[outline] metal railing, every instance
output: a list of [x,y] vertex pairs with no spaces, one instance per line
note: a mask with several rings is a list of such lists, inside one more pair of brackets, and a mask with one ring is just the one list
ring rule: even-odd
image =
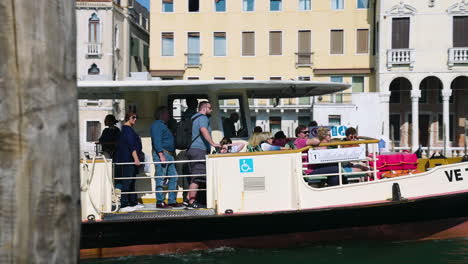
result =
[[201,59],[202,53],[185,53],[186,58],[186,62],[185,66],[189,68],[199,68],[202,66],[201,61]]
[[[366,139],[368,140],[346,141],[342,141],[332,142],[324,144],[320,144],[319,146],[335,146],[340,150],[343,146],[350,145],[356,145],[365,144],[366,148],[365,147],[366,159],[355,159],[343,161],[343,160],[316,163],[314,162],[302,162],[302,170],[305,171],[309,169],[309,165],[327,164],[338,163],[338,172],[336,173],[318,174],[302,175],[302,177],[306,182],[310,179],[315,179],[320,180],[324,177],[334,177],[338,176],[339,184],[335,186],[343,186],[343,176],[364,175],[364,176],[358,178],[363,178],[367,181],[371,176],[375,180],[379,179],[377,175],[379,171],[377,168],[377,153],[375,145],[371,153],[370,158],[367,154],[369,149],[368,144],[376,144],[380,141],[379,140],[373,139]],[[368,170],[363,171],[349,172],[343,172],[343,164],[349,163],[351,162],[362,162],[367,163]],[[309,153],[303,153],[302,156],[308,156]],[[346,180],[351,181],[350,178]]]
[[[183,175],[161,176],[157,176],[123,177],[115,177],[116,166],[127,165],[134,165],[134,162],[126,162],[122,163],[113,163],[113,176],[112,178],[114,186],[116,181],[125,180],[137,180],[160,179],[176,178],[197,177],[205,177],[206,179],[206,174],[191,174]],[[206,191],[206,188],[202,189],[177,189],[173,190],[152,191],[154,190],[146,191],[122,192],[120,194],[144,194],[163,193],[177,192],[200,191]],[[193,163],[206,162],[206,160],[174,160],[176,161],[154,162],[141,162],[141,165],[146,165],[167,164],[174,164]]]
[[297,52],[295,53],[296,57],[296,67],[309,67],[313,65],[312,58],[313,52]]

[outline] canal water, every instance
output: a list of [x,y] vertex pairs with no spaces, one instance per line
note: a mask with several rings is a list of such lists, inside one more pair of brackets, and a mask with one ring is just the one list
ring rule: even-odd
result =
[[243,249],[223,248],[179,254],[170,254],[133,257],[132,256],[100,260],[87,260],[80,263],[93,264],[117,264],[121,263],[152,264],[189,264],[193,263],[208,264],[258,264],[262,263],[271,264],[320,264],[324,263],[357,264],[468,264],[468,238],[462,239],[440,240],[417,242],[401,242],[395,243],[383,242],[349,243],[319,246],[317,245],[284,249]]

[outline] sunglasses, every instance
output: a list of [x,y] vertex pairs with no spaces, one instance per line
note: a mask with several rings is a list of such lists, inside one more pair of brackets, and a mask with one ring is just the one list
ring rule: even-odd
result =
[[134,119],[137,119],[137,116],[133,116],[130,118]]
[[301,133],[305,134],[309,134],[309,131],[301,131]]

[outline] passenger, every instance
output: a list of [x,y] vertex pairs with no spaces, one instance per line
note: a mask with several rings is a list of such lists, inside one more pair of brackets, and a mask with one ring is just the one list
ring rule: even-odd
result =
[[282,147],[273,145],[273,138],[270,132],[263,132],[261,133],[260,134],[260,141],[259,145],[263,152],[264,151],[270,151],[283,150],[287,150],[291,148],[287,147]]
[[318,125],[319,124],[315,121],[311,121],[310,123],[309,121],[308,127],[317,127]]
[[[168,107],[162,106],[155,111],[155,120],[151,126],[150,132],[151,136],[153,161],[158,162],[169,162],[174,161],[175,150],[174,143],[174,138],[172,133],[169,129],[167,125],[170,118]],[[168,205],[164,202],[166,194],[160,192],[156,194],[156,208],[163,208],[161,209],[183,207],[183,204],[177,203],[176,199],[177,197],[177,192],[170,192],[168,195]],[[177,176],[177,173],[174,162],[170,164],[155,164],[155,176],[159,177],[166,176]],[[164,182],[167,182],[169,191],[175,191],[177,188],[177,177],[170,177],[168,178],[156,178],[155,181],[156,191],[163,191],[163,186]]]
[[229,138],[225,137],[221,140],[220,145],[219,153],[235,153],[239,152],[244,148],[245,144],[242,142],[240,142],[232,143],[232,140]]
[[263,132],[263,131],[262,127],[258,126],[255,127],[253,132],[255,133],[259,133]]
[[[213,141],[211,135],[211,127],[209,121],[209,117],[212,112],[211,104],[208,101],[204,101],[199,103],[199,109],[198,113],[192,116],[193,123],[192,128],[192,142],[193,142],[187,152],[187,158],[190,160],[204,160],[209,152],[210,152],[211,146],[216,147],[221,146]],[[193,163],[189,163],[191,174],[206,174],[206,162],[195,162]],[[195,209],[201,207],[197,202],[197,191],[189,191],[188,196],[188,203],[187,207],[190,209]],[[189,189],[198,189],[202,185],[206,185],[206,177],[193,177]]]
[[[346,129],[345,133],[346,137],[342,140],[345,141],[357,141],[358,139],[357,132],[355,128],[351,127],[350,127]],[[353,144],[351,145],[345,145],[341,146],[344,148],[351,147],[359,147],[359,144]]]
[[[128,163],[132,162],[135,164],[129,165],[115,165],[115,178],[123,178],[136,177],[138,170],[138,168],[141,164],[140,160],[144,160],[142,149],[141,139],[132,127],[136,124],[137,118],[136,113],[130,112],[125,115],[125,122],[122,127],[114,157],[114,163]],[[137,194],[121,194],[121,211],[131,211],[133,206],[138,206],[137,198]],[[123,192],[135,192],[135,179],[126,179],[124,180],[116,180],[116,188],[120,189]]]
[[262,142],[263,138],[262,132],[256,132],[249,138],[247,148],[248,153],[249,152],[255,152],[262,151],[260,144]]
[[196,97],[192,96],[186,99],[186,103],[188,108],[182,113],[182,120],[186,120],[191,118],[191,117],[197,113],[198,100]]
[[[293,145],[295,148],[299,149],[303,148],[307,146],[315,146],[319,144],[320,143],[318,139],[316,138],[309,138],[309,131],[307,127],[303,125],[299,125],[295,130],[295,134],[297,138],[294,140]],[[313,165],[306,165],[304,166],[308,168],[304,171],[305,174],[309,174],[313,171],[314,167]],[[303,163],[308,163],[308,155],[303,155],[302,158]],[[308,149],[302,152],[307,154]]]
[[108,128],[105,128],[101,135],[100,139],[99,137],[99,142],[102,146],[102,150],[107,157],[113,158],[118,140],[120,135],[120,129],[114,125],[118,123],[118,122],[115,117],[115,116],[110,114],[106,116],[104,120],[105,126],[108,126]]
[[[312,172],[310,173],[311,175],[324,174],[338,174],[339,170],[338,164],[336,163],[327,163],[325,164],[317,164],[314,168]],[[327,143],[331,142],[331,136],[330,129],[325,127],[320,127],[318,130],[318,140],[322,143]],[[334,186],[339,185],[339,176],[337,175],[335,176],[328,176],[327,178],[327,182],[328,186]],[[317,146],[319,147],[315,147],[315,149],[326,149],[329,147],[325,146]]]
[[273,141],[273,145],[277,146],[284,147],[288,141],[287,137],[286,136],[283,131],[279,131],[275,133]]
[[235,123],[239,121],[239,114],[237,113],[231,113],[230,117],[223,120],[223,125],[224,137],[229,137],[227,138],[235,137],[237,136],[236,132]]

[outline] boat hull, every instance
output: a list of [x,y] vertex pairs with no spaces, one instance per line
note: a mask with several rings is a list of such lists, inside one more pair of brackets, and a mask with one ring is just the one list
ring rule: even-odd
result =
[[468,236],[468,192],[409,200],[324,209],[246,214],[220,215],[197,217],[185,217],[158,219],[139,219],[120,221],[87,222],[82,224],[81,249],[81,258],[94,258],[181,252],[226,246],[254,248],[295,246],[310,243],[323,243],[352,240],[373,240],[396,241],[442,239]]

